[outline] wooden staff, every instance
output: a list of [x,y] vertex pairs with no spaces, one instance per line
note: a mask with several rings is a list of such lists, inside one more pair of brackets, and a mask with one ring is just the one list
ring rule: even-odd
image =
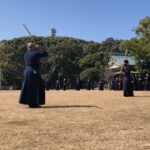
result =
[[128,50],[129,49],[126,49],[124,59],[125,60],[127,56]]
[[[126,49],[123,62],[124,62],[125,58],[126,59],[128,51],[128,49]],[[120,72],[121,72],[123,65],[122,63],[121,66]]]
[[25,24],[23,24],[23,25],[25,29],[26,30],[33,41],[35,44],[36,42],[33,36]]

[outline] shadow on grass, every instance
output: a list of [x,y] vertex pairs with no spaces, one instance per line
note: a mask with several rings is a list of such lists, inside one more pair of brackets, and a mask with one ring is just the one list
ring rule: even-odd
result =
[[42,106],[39,108],[93,108],[104,109],[102,108],[97,106],[91,105],[53,105],[49,106]]

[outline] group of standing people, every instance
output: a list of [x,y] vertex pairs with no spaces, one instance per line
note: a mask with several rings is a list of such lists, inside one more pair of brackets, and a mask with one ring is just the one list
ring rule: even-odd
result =
[[[89,90],[94,90],[94,86],[95,88],[94,83],[95,82],[90,82],[92,81],[88,79],[85,83],[84,81],[84,86],[82,81],[82,84],[79,78],[80,77],[77,77],[73,87],[72,88],[72,84],[67,83],[67,81],[65,77],[63,80],[64,81],[56,80],[55,84],[55,88],[56,90],[60,90],[61,89],[65,91],[67,89],[73,89],[71,88],[78,90],[80,90],[82,88]],[[103,80],[100,80],[98,84],[99,90],[104,90],[104,84]],[[48,85],[45,86],[48,87]],[[49,88],[46,89],[49,90]]]
[[139,74],[140,75],[137,74],[133,75],[132,79],[133,89],[137,91],[140,90],[140,91],[144,90],[149,91],[150,89],[150,74],[147,73],[147,74],[143,76]]
[[110,90],[122,90],[123,88],[123,80],[122,75],[119,77],[114,78],[116,77],[114,77],[109,79],[108,86]]
[[[134,91],[150,91],[150,74],[146,73],[148,74],[143,75],[139,74],[133,74],[131,75],[131,79],[132,87]],[[123,88],[123,76],[121,75],[122,76],[110,78],[109,81],[109,89],[114,90],[122,90]]]

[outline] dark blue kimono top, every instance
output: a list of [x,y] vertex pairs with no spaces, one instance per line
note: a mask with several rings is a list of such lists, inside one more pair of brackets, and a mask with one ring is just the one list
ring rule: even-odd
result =
[[128,65],[124,65],[122,70],[124,77],[130,77],[130,66]]
[[45,51],[27,51],[24,56],[25,65],[28,66],[29,66],[36,70],[39,70],[40,66],[40,64],[39,59],[43,57],[47,57],[48,55],[49,54]]

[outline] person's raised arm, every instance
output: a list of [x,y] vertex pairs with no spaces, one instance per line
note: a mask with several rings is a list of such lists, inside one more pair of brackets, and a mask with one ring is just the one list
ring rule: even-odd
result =
[[35,53],[36,57],[40,58],[45,57],[49,56],[48,55],[47,51],[45,51],[41,50],[40,46],[38,45],[36,45],[36,49]]

